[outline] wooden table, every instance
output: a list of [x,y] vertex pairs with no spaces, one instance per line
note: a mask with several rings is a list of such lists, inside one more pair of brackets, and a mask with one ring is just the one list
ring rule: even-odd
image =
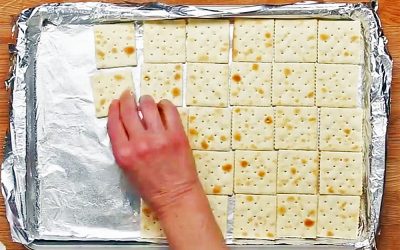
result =
[[[381,222],[381,234],[378,240],[379,249],[389,250],[400,249],[400,174],[398,164],[400,161],[400,88],[400,66],[396,64],[400,56],[400,0],[380,0],[380,16],[383,22],[384,31],[389,40],[389,49],[395,61],[392,96],[393,101],[392,106],[391,124],[389,134],[389,150],[383,212]],[[23,8],[35,6],[43,2],[39,0],[0,0],[0,105],[0,145],[3,145],[3,138],[8,126],[8,95],[2,82],[6,78],[9,66],[7,48],[7,44],[13,42],[10,36],[11,23]],[[6,246],[10,250],[24,249],[23,246],[11,242],[8,222],[6,221],[3,197],[0,194],[0,239]],[[296,2],[291,0],[280,0],[276,1],[266,0],[226,0],[221,2],[228,4],[251,4],[274,3],[283,3]],[[166,0],[165,3],[174,4],[215,4],[216,0],[187,0],[183,1],[175,0]],[[3,156],[3,149],[0,147],[0,156]],[[356,0],[352,0],[348,2],[360,2]],[[146,0],[137,2],[151,2]],[[77,2],[73,0],[70,2]]]

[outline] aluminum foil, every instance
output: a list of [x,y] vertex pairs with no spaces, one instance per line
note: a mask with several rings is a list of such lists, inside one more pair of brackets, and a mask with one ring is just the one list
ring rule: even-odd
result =
[[[307,2],[292,5],[274,6],[171,6],[159,4],[131,4],[81,3],[48,4],[23,11],[14,28],[18,43],[9,46],[13,64],[10,71],[10,77],[6,84],[11,93],[10,106],[10,130],[6,139],[5,157],[1,172],[1,185],[6,204],[7,217],[11,227],[12,239],[27,245],[34,244],[37,240],[128,241],[143,241],[139,235],[138,196],[131,190],[114,162],[106,129],[105,119],[95,119],[89,76],[95,72],[92,25],[100,23],[134,21],[140,31],[142,21],[150,19],[247,17],[260,18],[316,18],[361,20],[365,41],[365,56],[363,84],[360,89],[360,102],[365,111],[365,180],[359,237],[356,241],[325,239],[310,240],[284,239],[273,241],[239,241],[232,239],[232,213],[234,205],[232,198],[229,205],[228,243],[237,244],[291,244],[302,245],[327,244],[352,246],[356,248],[375,249],[375,240],[378,230],[384,183],[388,118],[390,111],[390,94],[392,71],[392,61],[386,48],[386,39],[383,35],[376,4],[321,4]],[[138,42],[139,62],[143,60],[140,51],[142,45],[139,31]],[[132,70],[137,78],[139,69]]]

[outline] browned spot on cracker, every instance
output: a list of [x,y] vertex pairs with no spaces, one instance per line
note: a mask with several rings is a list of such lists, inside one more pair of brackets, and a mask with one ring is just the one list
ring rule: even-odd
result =
[[271,33],[267,32],[265,34],[265,38],[271,38]]
[[148,208],[142,208],[142,210],[143,214],[147,217],[150,217],[151,213],[151,210]]
[[287,77],[290,75],[291,75],[292,71],[292,70],[288,68],[284,68],[283,72],[286,78]]
[[258,172],[258,176],[260,177],[264,177],[266,175],[265,171],[261,170]]
[[196,117],[197,116],[189,116],[189,120],[191,124],[192,123],[195,121]]
[[360,36],[354,35],[351,37],[351,41],[352,43],[357,41],[359,38],[359,37]]
[[307,95],[308,98],[310,98],[314,97],[314,92],[309,92]]
[[97,56],[101,59],[104,59],[105,55],[105,53],[103,51],[99,50],[96,51]]
[[232,51],[234,59],[236,56],[237,58],[238,53],[239,53],[237,49],[233,49],[233,53]]
[[208,149],[209,145],[206,141],[203,140],[201,143],[201,147],[204,149]]
[[331,37],[327,34],[320,34],[320,38],[322,41],[326,41]]
[[294,110],[294,114],[300,114],[301,110],[299,108],[295,108]]
[[247,161],[243,160],[240,162],[241,167],[243,167],[243,168],[248,166],[249,164]]
[[215,187],[214,185],[213,192],[215,194],[221,193],[222,188],[220,186],[216,185]]
[[259,64],[253,64],[252,66],[252,70],[255,71],[257,71],[259,68]]
[[260,94],[264,94],[264,90],[261,88],[257,88],[257,92]]
[[311,35],[307,37],[307,41],[314,40],[315,38],[315,36],[313,35]]
[[117,48],[113,47],[111,50],[112,53],[117,53],[118,52]]
[[122,80],[125,78],[121,75],[119,74],[115,74],[117,75],[114,75],[114,79],[118,81]]
[[103,105],[105,104],[106,100],[105,99],[101,99],[100,101],[100,105],[104,106]]
[[315,117],[312,117],[308,118],[308,121],[313,122],[317,121],[316,120],[316,118]]
[[293,202],[294,200],[295,202],[295,197],[293,196],[289,196],[287,199],[287,201]]
[[272,238],[274,237],[274,234],[270,232],[268,232],[267,235],[267,237]]
[[334,190],[332,186],[329,186],[328,189],[329,194],[330,193],[334,193]]
[[286,212],[286,208],[283,206],[279,207],[278,210],[279,214],[283,216]]
[[254,200],[253,196],[246,196],[246,199],[248,202],[252,202]]
[[340,208],[343,209],[346,207],[347,203],[348,202],[343,202],[342,204],[341,202]]
[[237,113],[240,113],[241,109],[240,111],[240,108],[235,108],[235,110],[233,110]]
[[307,217],[304,221],[304,225],[307,227],[311,227],[314,226],[315,223],[316,222],[308,218]]
[[224,171],[225,172],[230,172],[232,169],[232,165],[230,164],[226,164],[222,166],[222,168]]
[[181,90],[179,88],[175,87],[173,88],[172,88],[171,92],[173,97],[177,97],[180,96],[181,92]]
[[302,164],[306,164],[308,161],[305,159],[301,159],[301,162]]
[[179,80],[181,79],[181,75],[178,73],[177,72],[174,76],[174,79],[178,81]]
[[150,77],[146,75],[142,78],[146,81],[150,81]]
[[327,230],[327,236],[334,236],[334,233],[333,232],[329,230],[328,232]]
[[239,74],[235,74],[232,76],[232,80],[238,83],[239,82],[241,81],[241,76]]
[[234,134],[234,139],[237,141],[241,141],[241,134],[237,132]]
[[204,61],[202,62],[209,61],[209,56],[207,55],[202,55],[200,56],[199,57],[199,61]]
[[190,134],[196,136],[198,135],[198,131],[196,129],[192,128],[190,128],[189,131]]
[[324,93],[328,92],[327,88],[323,87],[322,86],[321,91]]
[[297,169],[295,167],[291,167],[290,170],[293,175],[297,173]]
[[346,129],[343,130],[345,134],[349,135],[351,133],[351,129],[346,128]]
[[311,210],[308,214],[309,217],[314,216],[316,212],[315,210]]
[[273,120],[271,116],[266,116],[268,117],[265,117],[264,121],[266,124],[270,124],[274,121]]
[[135,51],[135,48],[133,46],[129,46],[124,48],[124,52],[128,55],[132,55]]
[[272,47],[272,43],[268,42],[266,42],[265,45],[265,47],[270,48],[268,47]]
[[220,137],[221,142],[222,141],[226,141],[227,139],[227,137],[223,135],[221,136]]
[[256,59],[257,62],[261,61],[262,57],[261,56],[257,56]]
[[181,68],[181,64],[180,66],[179,64],[175,66],[176,71],[177,70],[180,70]]
[[345,51],[344,53],[344,57],[345,55],[346,57],[351,55],[350,54],[348,51]]

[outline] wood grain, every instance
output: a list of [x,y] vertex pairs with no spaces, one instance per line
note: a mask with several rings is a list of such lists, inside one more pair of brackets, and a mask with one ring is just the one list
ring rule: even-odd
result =
[[[392,95],[392,112],[390,121],[389,138],[389,150],[383,211],[381,221],[381,234],[378,240],[378,249],[390,250],[400,249],[400,184],[399,180],[400,176],[398,165],[400,159],[400,66],[396,63],[400,57],[400,4],[398,0],[380,0],[380,16],[382,20],[385,34],[388,38],[389,42],[389,48],[395,62]],[[11,24],[13,20],[23,8],[32,7],[43,3],[39,0],[0,0],[0,110],[0,144],[2,145],[5,132],[8,128],[8,94],[2,82],[6,78],[9,66],[7,48],[7,44],[13,41],[11,38]],[[0,240],[11,250],[18,250],[25,249],[21,245],[11,242],[8,223],[5,218],[5,211],[3,198],[0,194]],[[287,0],[281,0],[275,1],[269,0],[226,0],[219,2],[225,4],[273,4],[292,3],[297,1]],[[165,0],[164,2],[170,4],[216,4],[215,0]],[[0,146],[0,157],[3,153],[3,149]],[[151,2],[146,0],[134,2]],[[353,0],[347,2],[357,2],[359,1]],[[53,2],[61,2],[59,1],[50,1]],[[119,1],[110,1],[113,2],[121,2]]]

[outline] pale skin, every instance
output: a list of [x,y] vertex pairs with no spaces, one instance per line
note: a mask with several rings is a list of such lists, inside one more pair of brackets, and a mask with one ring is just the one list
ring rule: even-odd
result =
[[[163,100],[156,104],[151,96],[141,96],[138,106],[130,91],[125,91],[119,100],[114,100],[109,108],[108,129],[114,155],[117,163],[125,173],[133,187],[138,190],[144,200],[155,212],[159,218],[168,240],[171,249],[208,249],[212,250],[227,249],[221,232],[212,214],[207,198],[204,193],[196,172],[194,159],[176,107],[169,100]],[[138,111],[142,112],[143,117],[141,120]]]

